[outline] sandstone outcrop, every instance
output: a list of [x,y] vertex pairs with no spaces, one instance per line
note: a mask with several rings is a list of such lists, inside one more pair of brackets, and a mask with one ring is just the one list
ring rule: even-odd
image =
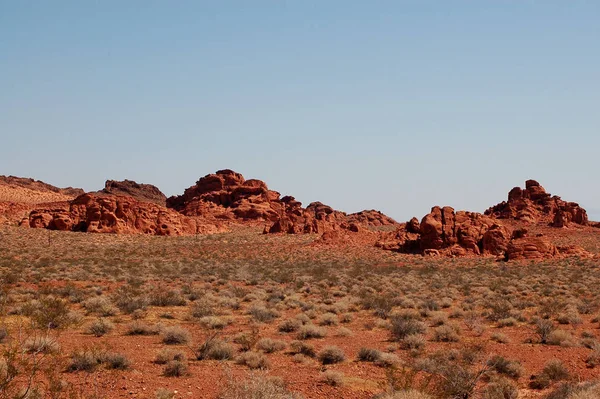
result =
[[45,228],[54,230],[73,231],[96,233],[145,234],[175,236],[200,233],[211,233],[219,230],[217,226],[199,222],[193,218],[189,218],[174,211],[149,202],[142,202],[132,197],[112,195],[100,195],[93,193],[86,193],[69,202],[68,207],[33,210],[29,216],[29,226],[35,228]]
[[120,181],[110,180],[105,181],[105,188],[98,193],[126,196],[129,196],[143,202],[151,202],[164,207],[166,206],[166,197],[156,186],[148,184],[142,184],[129,180]]
[[516,187],[511,190],[508,195],[508,200],[494,206],[486,210],[485,214],[500,219],[511,219],[520,220],[531,223],[536,223],[540,222],[547,223],[555,227],[565,227],[572,223],[580,225],[588,225],[588,219],[586,211],[576,203],[572,202],[566,202],[557,196],[553,196],[549,193],[535,180],[527,180],[525,189]]

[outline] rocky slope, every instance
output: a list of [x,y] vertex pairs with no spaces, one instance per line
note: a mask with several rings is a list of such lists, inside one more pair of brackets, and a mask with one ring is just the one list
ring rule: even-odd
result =
[[124,196],[129,196],[143,202],[150,202],[165,207],[166,205],[166,197],[156,186],[148,184],[142,184],[129,180],[120,181],[110,180],[105,181],[105,188],[97,193],[104,194],[108,194]]

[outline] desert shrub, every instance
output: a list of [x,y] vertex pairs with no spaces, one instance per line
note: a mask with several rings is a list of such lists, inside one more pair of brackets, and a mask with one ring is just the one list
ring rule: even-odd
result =
[[323,372],[321,377],[323,382],[328,385],[335,387],[340,387],[344,385],[344,375],[343,373],[331,370],[326,370],[328,371]]
[[535,321],[535,331],[539,338],[541,344],[547,344],[551,333],[556,329],[554,325],[550,320],[539,319]]
[[341,328],[338,328],[335,335],[339,337],[350,337],[354,335],[354,333],[350,329],[343,327],[339,327]]
[[137,310],[145,310],[148,304],[148,300],[137,286],[125,285],[118,288],[115,292],[112,299],[116,305],[123,313],[130,314]]
[[496,332],[491,335],[491,340],[500,343],[509,343],[510,341],[509,337],[507,335],[497,332]]
[[269,378],[256,374],[252,374],[247,379],[240,381],[229,378],[227,384],[217,398],[222,399],[244,399],[248,398],[257,399],[301,399],[301,396],[287,390],[279,379]]
[[548,376],[550,380],[555,381],[565,380],[569,378],[569,372],[568,370],[562,361],[555,359],[556,360],[551,360],[545,364],[542,373]]
[[568,332],[560,329],[556,329],[549,334],[547,338],[547,343],[550,345],[558,345],[566,347],[572,347],[577,345],[577,342],[573,336]]
[[236,359],[236,364],[244,365],[251,369],[267,369],[270,367],[270,363],[266,356],[260,352],[248,351],[249,352],[244,352],[239,355]]
[[195,352],[197,360],[228,360],[232,358],[234,353],[234,349],[232,345],[226,342],[216,338],[216,336],[212,336],[207,339]]
[[426,330],[426,326],[421,322],[414,319],[410,319],[398,316],[393,316],[390,321],[391,321],[390,330],[393,340],[400,341],[407,336],[417,334],[423,334]]
[[352,314],[348,313],[345,313],[341,315],[339,319],[340,322],[346,324],[352,322],[353,318]]
[[58,342],[54,339],[48,336],[41,336],[39,337],[31,337],[27,339],[23,342],[23,349],[28,353],[36,353],[45,354],[58,353],[60,349]]
[[224,328],[229,324],[230,324],[229,320],[221,317],[215,316],[206,316],[201,318],[200,318],[199,322],[204,328],[211,329],[216,329],[220,330]]
[[322,326],[333,326],[338,325],[339,321],[337,315],[333,313],[324,313],[319,319],[318,324]]
[[140,335],[145,336],[154,335],[158,335],[160,331],[160,326],[156,325],[150,325],[146,323],[137,320],[130,323],[126,326],[126,330],[125,335]]
[[308,357],[312,358],[316,357],[316,352],[314,346],[311,345],[307,343],[305,343],[301,341],[292,341],[290,344],[290,350],[292,354],[299,354]]
[[257,349],[261,350],[266,353],[272,353],[280,351],[286,348],[286,344],[284,341],[267,338],[262,338],[257,343]]
[[185,329],[179,326],[171,326],[163,329],[161,333],[162,337],[162,342],[168,345],[183,344],[187,344],[190,340],[190,336],[189,332]]
[[588,368],[594,368],[600,365],[600,346],[596,346],[593,350],[588,356],[586,359],[586,364]]
[[491,381],[483,390],[482,395],[482,399],[518,399],[518,388],[513,382],[508,379],[504,378],[498,378]]
[[327,346],[321,350],[318,354],[318,358],[321,363],[325,365],[329,364],[333,364],[343,362],[345,358],[344,352],[339,348],[335,346]]
[[376,361],[375,362],[376,365],[380,367],[394,367],[398,366],[401,362],[399,357],[396,355],[392,353],[384,353],[386,352],[382,353],[381,354],[380,358]]
[[149,299],[150,305],[159,307],[176,306],[185,306],[186,304],[185,298],[181,294],[179,291],[171,289],[167,289],[164,287],[157,287],[152,289],[149,295]]
[[359,349],[357,357],[359,361],[370,362],[375,362],[381,358],[382,353],[378,350],[370,348],[364,348],[364,347]]
[[600,382],[595,384],[589,384],[588,386],[582,387],[571,395],[568,399],[596,399],[600,397]]
[[211,297],[203,297],[194,302],[190,310],[192,317],[199,318],[203,317],[208,316],[218,315],[217,306],[218,304],[216,299]]
[[109,298],[103,297],[94,297],[86,300],[82,303],[82,307],[85,309],[87,314],[93,314],[97,315],[101,317],[107,317],[116,315],[118,313],[118,309],[113,305]]
[[183,360],[169,360],[165,365],[163,369],[163,375],[167,377],[179,377],[187,375],[189,367],[188,366],[187,361]]
[[498,320],[498,326],[499,328],[510,327],[514,326],[517,324],[517,320],[515,318],[511,317],[507,318],[506,318]]
[[8,332],[5,327],[0,327],[0,343],[3,343],[8,336]]
[[175,360],[185,362],[186,358],[185,353],[181,351],[168,348],[164,348],[157,353],[155,358],[154,363],[159,364],[165,364],[171,361]]
[[507,376],[514,379],[518,379],[523,373],[523,368],[521,364],[517,361],[512,361],[505,358],[499,355],[495,355],[487,361],[487,365],[493,370],[500,374]]
[[279,324],[278,328],[279,332],[289,333],[290,332],[294,332],[298,330],[302,325],[302,321],[295,319],[286,319]]
[[322,338],[326,336],[326,331],[324,328],[316,326],[311,324],[303,325],[298,331],[297,336],[298,339],[303,339]]
[[233,339],[233,342],[240,345],[240,349],[243,351],[248,351],[253,349],[256,345],[260,339],[259,330],[255,325],[250,332],[243,332],[236,334]]
[[458,342],[460,339],[459,333],[457,327],[448,325],[443,325],[434,329],[433,340],[437,342]]
[[280,316],[278,312],[273,309],[269,309],[263,306],[258,305],[254,305],[249,309],[249,313],[253,318],[254,320],[265,323],[269,323]]
[[67,367],[67,371],[71,372],[80,371],[93,372],[102,362],[102,355],[98,351],[91,349],[84,349],[73,352],[70,357],[70,361]]
[[103,318],[99,318],[93,322],[88,326],[86,330],[88,334],[91,334],[97,337],[100,337],[108,333],[114,329],[114,324],[108,320]]
[[408,350],[420,351],[425,347],[426,341],[424,336],[420,334],[412,334],[404,337],[400,342],[401,348]]
[[70,311],[68,302],[64,299],[46,296],[37,301],[33,301],[27,304],[23,308],[23,314],[29,317],[34,327],[42,329],[49,329],[66,328],[77,322],[77,316]]
[[107,368],[112,369],[121,370],[125,370],[129,368],[131,363],[128,359],[124,354],[116,353],[108,352],[110,353],[103,354],[101,359],[102,363],[106,365]]

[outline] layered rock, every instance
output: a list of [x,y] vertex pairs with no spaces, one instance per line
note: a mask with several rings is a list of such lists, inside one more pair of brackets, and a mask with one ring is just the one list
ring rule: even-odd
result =
[[104,189],[98,193],[126,196],[129,196],[143,202],[150,202],[165,207],[166,205],[166,197],[156,186],[148,184],[142,184],[129,180],[120,181],[110,180],[106,180]]
[[531,223],[536,223],[540,222],[547,223],[555,227],[565,227],[572,223],[580,225],[588,225],[588,219],[586,211],[576,203],[563,201],[560,197],[550,195],[536,180],[527,180],[525,190],[515,186],[508,194],[508,200],[494,206],[485,211],[485,214],[491,216],[501,219],[511,219],[520,220]]

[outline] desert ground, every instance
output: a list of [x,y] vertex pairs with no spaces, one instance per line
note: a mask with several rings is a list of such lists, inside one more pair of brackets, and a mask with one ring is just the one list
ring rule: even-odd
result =
[[[331,247],[315,244],[317,235],[264,235],[257,229],[194,237],[160,237],[136,235],[96,235],[7,227],[1,229],[0,268],[2,275],[2,345],[6,355],[0,376],[8,375],[15,361],[23,372],[4,382],[2,397],[18,394],[33,368],[38,368],[31,387],[46,395],[50,390],[83,398],[168,397],[212,398],[267,397],[350,398],[372,398],[385,392],[411,388],[438,397],[470,397],[501,398],[514,390],[523,398],[557,398],[556,391],[575,388],[579,383],[596,379],[600,365],[599,296],[600,270],[596,260],[573,258],[530,262],[498,263],[493,259],[427,258],[381,251],[375,248]],[[281,390],[280,396],[243,396],[243,389]]]
[[525,189],[513,188],[506,200],[482,214],[437,207],[424,217],[401,224],[375,210],[348,215],[316,202],[305,208],[292,198],[267,189],[263,182],[245,179],[231,170],[205,176],[181,195],[167,199],[155,186],[108,181],[104,190],[90,194],[76,189],[60,189],[27,179],[4,178],[0,246],[0,399],[67,398],[210,398],[233,399],[324,398],[437,399],[587,399],[600,398],[600,268],[600,230],[579,205],[550,195],[536,181],[528,181]]

